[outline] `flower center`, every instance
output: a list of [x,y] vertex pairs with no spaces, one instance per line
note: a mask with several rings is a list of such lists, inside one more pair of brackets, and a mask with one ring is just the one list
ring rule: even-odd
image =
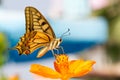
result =
[[64,75],[65,74],[67,74],[69,69],[69,67],[68,56],[64,54],[59,54],[58,56],[58,53],[55,57],[56,59],[55,63],[57,64],[55,66],[57,67],[57,71]]
[[56,55],[56,62],[59,63],[59,64],[68,62],[68,56],[64,54],[58,54],[60,55]]

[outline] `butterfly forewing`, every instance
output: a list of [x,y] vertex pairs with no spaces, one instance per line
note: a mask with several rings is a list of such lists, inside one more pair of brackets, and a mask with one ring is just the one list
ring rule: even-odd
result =
[[26,33],[33,31],[38,31],[46,33],[50,35],[55,38],[56,37],[51,27],[47,21],[41,13],[36,9],[32,7],[26,7],[25,9],[25,13],[26,17],[25,15],[26,19]]

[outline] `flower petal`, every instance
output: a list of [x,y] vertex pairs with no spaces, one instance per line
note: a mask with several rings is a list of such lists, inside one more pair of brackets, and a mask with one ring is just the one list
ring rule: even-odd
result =
[[14,75],[9,77],[8,80],[19,80],[19,75],[17,74]]
[[82,60],[73,60],[69,62],[69,70],[70,72],[74,72],[74,70],[79,66],[77,65],[83,64],[84,61]]
[[96,62],[94,61],[87,61],[79,60],[75,60],[71,62],[70,63],[70,69],[69,67],[70,71],[69,69],[71,76],[72,77],[78,77],[83,76],[92,70],[92,65]]
[[61,69],[59,65],[55,62],[54,63],[54,67],[56,71],[60,73]]
[[48,67],[37,64],[32,64],[30,70],[30,72],[37,74],[44,77],[51,78],[60,78],[61,76],[59,73]]

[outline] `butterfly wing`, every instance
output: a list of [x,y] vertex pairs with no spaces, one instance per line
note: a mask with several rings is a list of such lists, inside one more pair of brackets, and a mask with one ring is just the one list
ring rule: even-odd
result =
[[46,34],[39,32],[33,31],[35,32],[27,33],[22,37],[20,38],[20,42],[17,44],[16,49],[18,50],[19,54],[27,54],[27,55],[31,53],[38,48],[49,45],[49,43],[52,39],[53,40],[51,36],[49,36]]
[[36,9],[32,7],[26,7],[25,9],[25,13],[26,17],[25,15],[26,19],[25,17],[26,21],[26,33],[33,31],[38,31],[46,33],[50,35],[55,38],[56,37],[54,32],[53,31],[53,30],[48,22],[40,12]]
[[29,54],[31,53],[38,48],[45,46],[47,46],[52,40],[56,38],[56,37],[51,27],[47,21],[41,13],[36,9],[32,7],[26,7],[25,10],[26,27],[26,32],[23,37],[21,37],[20,41],[17,45],[16,48],[18,50],[19,54]]

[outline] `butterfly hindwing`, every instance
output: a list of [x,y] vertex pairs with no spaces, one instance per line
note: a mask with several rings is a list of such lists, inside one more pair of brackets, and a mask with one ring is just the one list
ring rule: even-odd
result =
[[53,38],[47,34],[41,33],[42,32],[33,31],[35,32],[27,33],[23,36],[20,38],[20,42],[17,44],[16,48],[18,49],[19,53],[20,54],[24,54],[22,53],[26,54],[30,54],[31,53],[38,48],[43,47],[48,45],[51,40],[53,40]]

